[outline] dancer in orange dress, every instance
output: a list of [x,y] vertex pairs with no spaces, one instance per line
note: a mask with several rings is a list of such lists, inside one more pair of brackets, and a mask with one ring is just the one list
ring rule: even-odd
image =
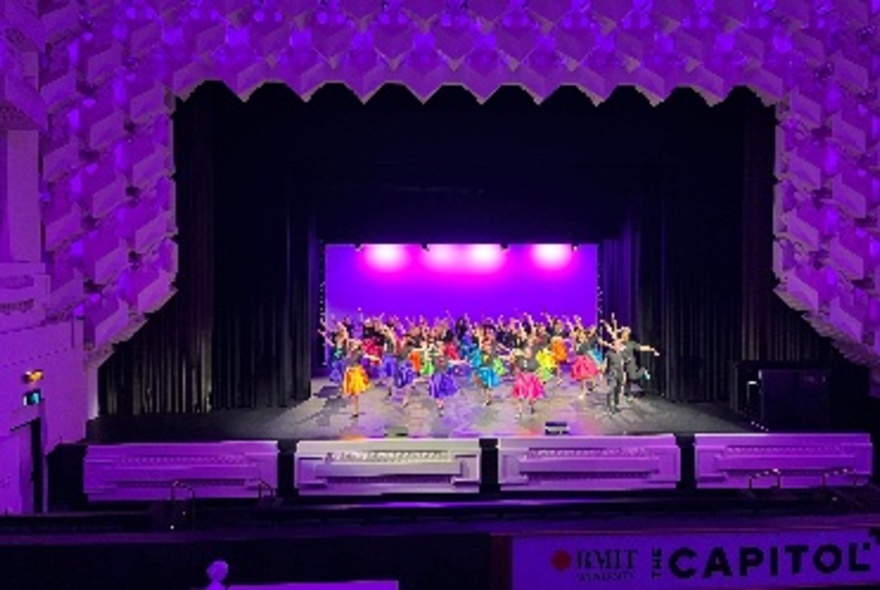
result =
[[550,335],[550,352],[556,367],[554,371],[557,379],[557,386],[563,386],[563,381],[562,377],[563,369],[563,364],[568,363],[569,357],[565,339],[565,326],[561,318],[554,318],[549,314],[545,313],[548,331]]
[[562,364],[568,362],[568,354],[565,342],[561,335],[555,335],[551,337],[550,346],[550,351],[556,366],[557,385],[561,386],[563,384],[562,373]]
[[424,347],[424,339],[421,330],[413,330],[415,337],[411,339],[415,344],[416,348],[411,351],[409,355],[409,359],[415,372],[420,376],[422,372],[422,366],[423,354],[421,349]]

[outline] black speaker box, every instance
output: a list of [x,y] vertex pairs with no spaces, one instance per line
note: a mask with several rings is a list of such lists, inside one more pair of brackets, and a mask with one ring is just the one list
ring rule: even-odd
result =
[[830,394],[830,371],[821,369],[802,369],[766,368],[758,371],[756,383],[750,390],[753,397],[749,405],[752,412],[752,420],[771,431],[812,431],[829,429],[832,424],[831,418],[832,410]]

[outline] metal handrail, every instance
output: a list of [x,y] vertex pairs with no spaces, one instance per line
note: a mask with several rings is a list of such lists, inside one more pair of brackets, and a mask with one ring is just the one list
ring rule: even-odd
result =
[[776,477],[776,488],[782,488],[782,472],[778,469],[774,468],[769,470],[754,473],[749,476],[748,485],[748,489],[751,490],[753,489],[754,480],[760,478],[771,476]]
[[261,500],[263,499],[263,491],[264,489],[268,490],[267,498],[275,498],[277,495],[275,488],[270,484],[264,480],[259,479],[257,485],[258,499]]
[[852,487],[858,487],[858,485],[860,474],[850,468],[843,468],[835,470],[827,471],[822,474],[822,486],[827,487],[828,478],[837,475],[850,476],[852,483]]
[[196,492],[195,488],[185,482],[179,480],[175,480],[170,486],[171,490],[171,502],[173,503],[177,501],[176,494],[176,489],[181,488],[187,490],[190,494],[190,501],[196,501]]
[[[188,491],[190,504],[192,529],[195,529],[195,504],[197,496],[195,488],[187,483],[182,481],[177,480],[171,483],[171,498],[170,498],[172,509],[178,500],[176,491],[179,489],[184,489]],[[181,515],[186,516],[186,512],[185,508]],[[174,525],[172,524],[171,528],[173,529]]]

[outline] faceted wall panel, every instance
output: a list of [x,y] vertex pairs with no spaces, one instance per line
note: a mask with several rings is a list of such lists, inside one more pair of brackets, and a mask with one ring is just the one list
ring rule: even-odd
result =
[[[144,320],[144,314],[154,310],[171,295],[175,265],[157,263],[163,242],[176,232],[171,184],[173,152],[170,118],[173,97],[164,83],[170,79],[161,39],[173,33],[170,19],[164,21],[158,16],[190,10],[182,5],[163,6],[137,2],[122,4],[100,1],[68,2],[60,1],[39,3],[47,37],[39,72],[41,93],[48,112],[48,126],[41,139],[44,249],[53,275],[50,314],[79,317],[85,321],[84,337],[96,363],[106,358],[108,346],[131,336]],[[226,42],[223,28],[209,45],[212,50]]]

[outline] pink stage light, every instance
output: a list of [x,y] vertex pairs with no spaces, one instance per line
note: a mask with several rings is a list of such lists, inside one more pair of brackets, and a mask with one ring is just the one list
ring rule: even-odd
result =
[[382,244],[380,245],[369,245],[364,248],[364,252],[365,258],[369,265],[378,270],[388,272],[398,271],[404,268],[409,260],[404,246],[388,244]]
[[453,245],[443,244],[432,244],[427,251],[422,251],[426,265],[435,269],[448,269],[454,267],[460,260],[460,252],[457,251],[457,247]]
[[500,245],[492,245],[484,244],[482,245],[473,245],[468,248],[467,256],[468,268],[481,272],[490,272],[499,269],[503,264],[505,258],[505,254]]
[[572,256],[572,251],[570,245],[556,244],[533,245],[532,252],[532,258],[536,265],[542,268],[549,269],[562,269],[570,263]]

